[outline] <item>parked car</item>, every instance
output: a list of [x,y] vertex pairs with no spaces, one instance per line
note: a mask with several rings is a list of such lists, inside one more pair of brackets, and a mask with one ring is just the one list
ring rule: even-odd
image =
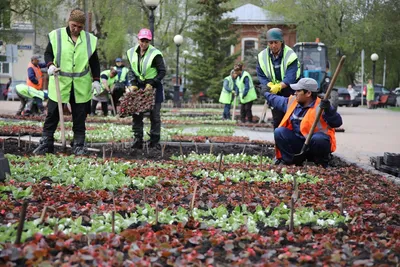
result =
[[393,92],[398,96],[400,95],[400,87],[396,88]]
[[349,93],[347,89],[348,88],[341,87],[337,87],[338,91],[338,105],[339,107],[344,106],[350,107],[353,105],[353,101],[352,101]]
[[[387,103],[388,106],[395,106],[396,104],[396,94],[379,84],[375,84],[374,87],[375,96],[374,101],[379,101],[380,96],[383,95],[389,95]],[[358,94],[355,99],[355,104],[361,105],[361,86],[359,85],[355,85],[357,86],[353,86],[354,90],[358,92]],[[363,92],[362,91],[363,99],[363,104],[366,105],[366,85],[364,85]]]
[[7,100],[13,100],[11,101],[18,100],[19,100],[19,98],[16,92],[16,85],[26,83],[26,81],[24,80],[18,80],[16,81],[12,81],[10,86],[8,90],[7,96]]

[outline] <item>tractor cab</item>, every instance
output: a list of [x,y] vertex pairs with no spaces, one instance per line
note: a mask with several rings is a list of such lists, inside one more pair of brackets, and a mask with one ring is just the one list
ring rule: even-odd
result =
[[[323,98],[328,88],[331,81],[330,64],[328,57],[328,52],[327,48],[324,43],[319,42],[318,37],[315,42],[300,42],[295,44],[293,48],[297,55],[300,63],[301,71],[301,78],[312,78],[316,80],[318,84],[319,93],[319,97]],[[329,99],[332,106],[337,110],[338,104],[338,91],[336,88],[332,88]]]
[[327,47],[317,39],[316,42],[304,42],[296,43],[293,48],[297,55],[300,63],[301,69],[301,77],[307,78],[306,77],[315,79],[318,83],[320,93],[326,92],[328,85],[330,81],[330,77],[328,55]]

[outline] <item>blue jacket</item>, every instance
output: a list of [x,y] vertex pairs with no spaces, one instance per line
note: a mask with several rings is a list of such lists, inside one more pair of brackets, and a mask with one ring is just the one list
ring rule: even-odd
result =
[[[272,54],[270,50],[270,54],[269,52],[270,57],[273,61],[274,70],[276,79],[284,83],[289,86],[288,87],[283,89],[282,90],[278,95],[289,96],[293,94],[293,90],[290,88],[290,84],[292,84],[296,83],[296,74],[298,69],[297,64],[298,66],[298,60],[293,61],[287,68],[286,70],[285,77],[281,77],[281,74],[280,67],[283,56],[283,49],[281,49],[281,51],[278,57],[276,59]],[[258,61],[257,63],[256,72],[257,72],[257,76],[261,85],[267,85],[270,81],[266,76],[265,74],[259,65]]]
[[[300,131],[300,125],[301,121],[293,116],[294,115],[297,117],[304,117],[310,107],[313,107],[315,103],[314,99],[308,106],[304,107],[299,104],[297,106],[292,114],[290,118],[291,124],[292,124],[294,133],[299,137],[304,138]],[[265,93],[265,97],[271,107],[280,111],[286,113],[288,106],[288,98],[286,97],[275,95],[268,92]],[[323,111],[322,117],[327,123],[330,127],[335,128],[342,126],[342,118],[340,114],[336,112],[332,106],[328,112]]]

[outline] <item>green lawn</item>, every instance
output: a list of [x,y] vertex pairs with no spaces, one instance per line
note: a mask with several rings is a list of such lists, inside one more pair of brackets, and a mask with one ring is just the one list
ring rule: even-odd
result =
[[400,112],[400,107],[388,107],[389,110]]

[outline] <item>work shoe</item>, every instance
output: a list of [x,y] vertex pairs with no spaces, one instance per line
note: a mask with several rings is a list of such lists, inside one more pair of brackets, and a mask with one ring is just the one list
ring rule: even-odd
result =
[[135,138],[135,139],[132,144],[131,148],[138,149],[143,149],[143,139]]
[[160,147],[159,142],[151,141],[148,142],[148,147],[151,148],[156,148]]
[[33,152],[33,154],[38,155],[43,155],[47,153],[54,153],[54,138],[49,136],[43,136],[40,140],[39,145]]
[[85,155],[87,153],[87,149],[85,145],[85,136],[74,136],[74,138],[72,142],[71,141],[72,152],[77,156]]
[[21,113],[23,112],[19,111],[16,113],[16,116],[21,116]]

